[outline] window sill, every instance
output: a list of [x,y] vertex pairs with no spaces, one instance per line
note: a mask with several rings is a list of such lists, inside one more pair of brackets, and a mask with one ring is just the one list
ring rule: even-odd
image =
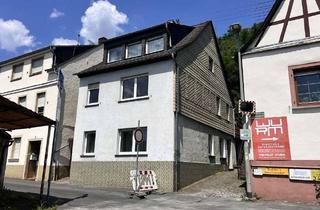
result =
[[85,105],[85,108],[94,107],[100,106],[99,105],[99,103],[95,103],[93,104],[89,104]]
[[12,163],[13,162],[19,162],[19,159],[8,159],[8,162]]
[[93,154],[84,154],[79,156],[81,157],[79,158],[93,158],[96,156]]
[[305,105],[301,105],[293,107],[292,106],[292,110],[296,110],[307,109],[320,108],[320,103],[316,104]]
[[31,72],[29,76],[31,77],[34,76],[42,74],[42,70],[41,72],[32,73]]
[[130,99],[126,99],[118,101],[118,103],[132,102],[133,101],[148,100],[149,98],[149,96],[145,96],[147,97],[134,98]]
[[17,81],[22,79],[22,77],[19,78],[11,79],[11,82]]
[[[115,157],[135,157],[138,155],[134,154],[116,154]],[[139,157],[148,157],[148,154],[139,154]]]

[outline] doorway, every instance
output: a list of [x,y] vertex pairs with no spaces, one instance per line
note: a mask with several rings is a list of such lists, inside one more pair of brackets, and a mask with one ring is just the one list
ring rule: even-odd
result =
[[33,180],[35,180],[37,175],[38,168],[39,162],[39,157],[40,151],[41,141],[30,141],[29,144],[29,151],[27,157],[27,168],[26,179]]

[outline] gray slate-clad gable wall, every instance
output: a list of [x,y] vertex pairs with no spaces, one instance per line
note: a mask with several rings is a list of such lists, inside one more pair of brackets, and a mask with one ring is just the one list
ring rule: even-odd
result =
[[[175,99],[180,101],[180,113],[190,118],[219,130],[227,134],[234,135],[233,115],[231,114],[230,121],[227,121],[227,115],[226,106],[233,107],[224,76],[220,59],[218,54],[215,37],[214,33],[210,24],[208,24],[195,41],[187,47],[180,51],[178,51],[176,60],[179,68],[179,80],[181,90],[179,99]],[[218,95],[221,100],[221,116],[217,115],[216,99]],[[209,56],[214,60],[214,73],[209,70]]]

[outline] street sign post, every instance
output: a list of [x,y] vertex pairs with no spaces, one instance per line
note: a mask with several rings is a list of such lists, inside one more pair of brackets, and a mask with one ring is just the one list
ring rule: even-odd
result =
[[240,139],[243,140],[250,140],[251,138],[251,134],[249,129],[240,129]]
[[134,130],[134,132],[133,134],[135,139],[137,151],[136,158],[136,165],[135,182],[135,188],[134,193],[139,197],[144,197],[144,195],[139,194],[140,184],[138,184],[139,168],[139,164],[138,166],[139,160],[139,145],[143,142],[144,138],[143,132],[141,128],[140,127],[140,119],[138,122],[138,128]]

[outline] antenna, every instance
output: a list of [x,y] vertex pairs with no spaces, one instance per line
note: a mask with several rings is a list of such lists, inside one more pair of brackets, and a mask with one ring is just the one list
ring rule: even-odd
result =
[[88,39],[87,41],[92,45],[94,45],[96,44],[92,41]]
[[80,45],[80,34],[78,32],[77,39],[77,45]]

